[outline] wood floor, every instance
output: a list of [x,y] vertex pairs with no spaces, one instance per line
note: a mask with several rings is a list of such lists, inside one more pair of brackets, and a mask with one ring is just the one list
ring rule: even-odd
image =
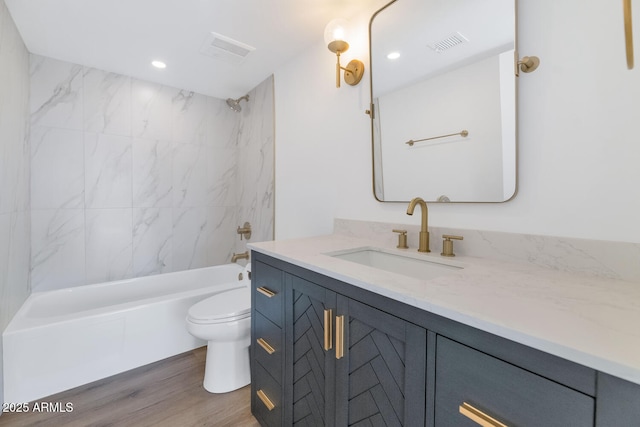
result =
[[[73,404],[73,412],[35,413],[4,413],[0,418],[0,426],[18,427],[27,426],[65,427],[110,426],[123,426],[127,427],[150,426],[188,427],[193,426],[256,426],[260,425],[250,413],[250,386],[226,394],[210,394],[202,386],[206,346],[196,350],[45,398],[37,401],[42,407],[42,402],[60,403],[63,407],[68,402]],[[36,402],[29,404],[32,411]]]

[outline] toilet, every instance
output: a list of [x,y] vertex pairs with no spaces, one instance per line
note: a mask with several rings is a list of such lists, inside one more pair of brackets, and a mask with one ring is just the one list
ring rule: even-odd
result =
[[251,302],[250,289],[247,285],[220,293],[196,303],[188,311],[186,322],[188,331],[197,338],[208,341],[203,385],[206,390],[213,393],[223,393],[233,391],[250,383],[250,365],[249,354],[251,321],[250,314]]

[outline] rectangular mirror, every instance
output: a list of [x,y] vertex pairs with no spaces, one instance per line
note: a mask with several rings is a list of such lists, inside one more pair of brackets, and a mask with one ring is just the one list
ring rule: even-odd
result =
[[370,21],[371,105],[374,195],[381,202],[405,202],[417,196],[433,202],[504,202],[513,197],[516,191],[516,8],[514,0],[395,0],[374,14]]

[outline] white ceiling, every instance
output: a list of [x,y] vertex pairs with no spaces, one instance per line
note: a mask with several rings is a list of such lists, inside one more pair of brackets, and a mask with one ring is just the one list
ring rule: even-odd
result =
[[[324,28],[329,21],[337,17],[348,18],[364,13],[371,15],[389,0],[4,0],[28,48],[32,53],[135,77],[220,98],[242,96],[307,47],[323,40]],[[256,48],[240,65],[203,55],[199,51],[206,38],[212,31]],[[156,58],[167,63],[167,69],[159,70],[149,64]]]

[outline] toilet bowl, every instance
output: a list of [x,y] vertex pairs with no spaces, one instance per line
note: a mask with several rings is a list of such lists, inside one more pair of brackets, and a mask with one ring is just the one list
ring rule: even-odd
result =
[[189,308],[186,320],[187,329],[193,336],[208,341],[203,385],[206,390],[213,393],[223,393],[235,390],[250,383],[250,368],[249,355],[251,318],[250,313],[251,304],[250,291],[249,287],[245,286],[220,293],[199,302]]

